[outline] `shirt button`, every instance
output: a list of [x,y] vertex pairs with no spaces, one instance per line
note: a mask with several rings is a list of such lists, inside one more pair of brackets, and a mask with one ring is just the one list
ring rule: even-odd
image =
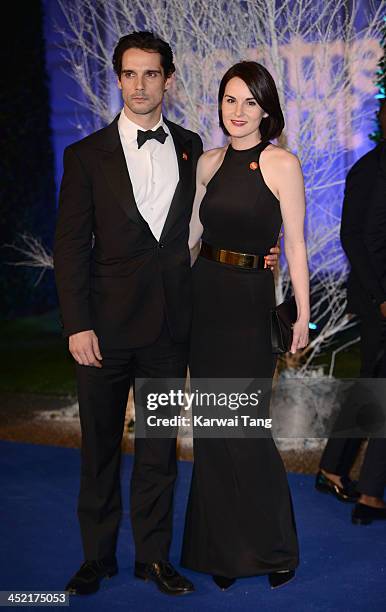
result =
[[158,247],[161,249],[164,248],[164,244],[163,243],[159,243]]

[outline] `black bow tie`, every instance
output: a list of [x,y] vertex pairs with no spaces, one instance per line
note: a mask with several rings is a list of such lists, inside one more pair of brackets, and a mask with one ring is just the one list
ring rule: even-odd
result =
[[152,130],[143,131],[138,129],[137,136],[138,149],[148,140],[155,139],[163,145],[168,135],[165,131],[161,125],[157,130],[154,131]]

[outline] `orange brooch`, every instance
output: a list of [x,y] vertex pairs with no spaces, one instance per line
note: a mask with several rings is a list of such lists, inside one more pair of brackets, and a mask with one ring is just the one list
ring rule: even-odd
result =
[[249,166],[251,170],[256,170],[258,167],[258,163],[256,161],[252,161],[254,162],[251,162]]
[[187,161],[188,160],[188,156],[186,152],[183,152],[182,156],[183,160]]

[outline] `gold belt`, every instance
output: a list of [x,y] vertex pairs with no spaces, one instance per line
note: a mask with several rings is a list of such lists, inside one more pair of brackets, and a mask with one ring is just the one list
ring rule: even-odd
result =
[[262,269],[266,268],[264,255],[258,255],[245,253],[241,253],[224,249],[214,247],[205,242],[202,242],[200,253],[200,255],[206,258],[217,262],[241,267],[249,269]]

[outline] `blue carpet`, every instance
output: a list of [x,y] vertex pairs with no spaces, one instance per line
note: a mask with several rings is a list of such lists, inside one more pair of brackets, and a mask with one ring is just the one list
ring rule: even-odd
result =
[[[313,491],[313,477],[289,474],[289,478],[295,509],[301,549],[301,563],[295,580],[281,589],[270,591],[266,577],[241,579],[227,592],[218,591],[209,576],[187,571],[186,575],[195,582],[195,594],[175,599],[159,593],[154,585],[133,579],[133,544],[128,511],[128,485],[133,457],[124,455],[122,476],[123,482],[124,516],[119,539],[118,558],[121,573],[113,579],[104,581],[99,593],[85,598],[72,598],[70,604],[72,609],[100,611],[169,611],[174,610],[195,611],[238,611],[261,610],[265,612],[290,610],[304,612],[339,610],[346,611],[386,611],[386,524],[379,523],[364,527],[353,526],[350,521],[351,507]],[[78,450],[0,441],[1,477],[0,540],[1,546],[0,590],[60,590],[82,561],[76,510],[80,455]],[[176,492],[175,527],[171,561],[178,566],[184,513],[191,471],[191,463],[181,462]]]

